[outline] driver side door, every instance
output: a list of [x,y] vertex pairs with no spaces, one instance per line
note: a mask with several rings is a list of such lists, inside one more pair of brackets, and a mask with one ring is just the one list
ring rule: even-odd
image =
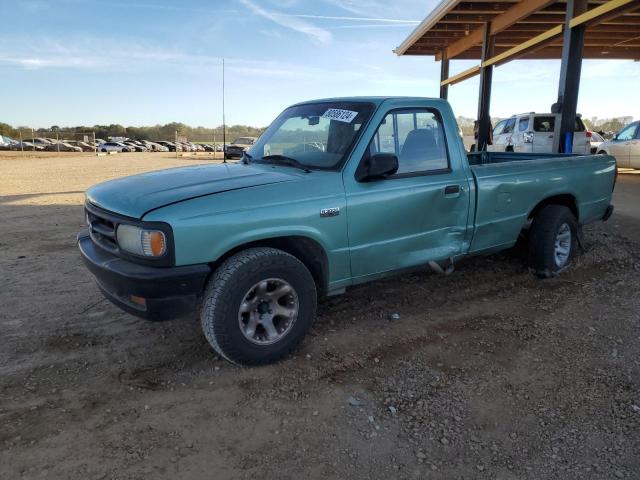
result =
[[401,108],[387,112],[370,141],[361,162],[369,155],[380,153],[390,153],[397,156],[399,169],[394,175],[362,182],[350,176],[344,179],[347,205],[349,242],[352,276],[356,283],[393,271],[424,264],[432,260],[444,260],[462,253],[469,210],[469,188],[467,176],[463,169],[452,167],[447,141],[453,143],[456,139],[446,137],[440,112],[432,108]]

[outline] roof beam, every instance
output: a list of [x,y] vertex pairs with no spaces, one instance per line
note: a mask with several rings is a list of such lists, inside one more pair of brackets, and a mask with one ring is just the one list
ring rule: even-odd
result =
[[[506,29],[535,12],[553,3],[553,0],[529,0],[529,1],[517,3],[506,11],[496,16],[491,19],[490,34],[494,35]],[[483,28],[478,28],[464,38],[450,45],[446,50],[446,54],[447,58],[454,58],[469,48],[482,42],[483,38]],[[441,59],[436,56],[437,61]]]
[[507,60],[509,60],[522,53],[545,42],[549,42],[562,34],[563,29],[561,24],[555,27],[522,43],[521,44],[511,48],[500,54],[496,55],[482,63],[482,67],[502,63]]
[[621,9],[633,8],[637,7],[637,0],[610,0],[610,1],[597,7],[587,11],[586,12],[571,19],[570,24],[571,29],[572,28],[586,23],[597,22],[599,18],[602,22],[602,17],[606,15],[620,13]]
[[481,66],[477,65],[461,72],[458,74],[450,77],[446,79],[441,82],[441,86],[452,85],[463,81],[476,75],[480,73],[480,67]]

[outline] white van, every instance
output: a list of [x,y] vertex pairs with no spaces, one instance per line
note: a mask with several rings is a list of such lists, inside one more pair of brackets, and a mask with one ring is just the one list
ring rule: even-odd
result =
[[[493,145],[488,146],[487,151],[503,152],[507,151],[533,153],[553,153],[553,141],[559,127],[560,114],[547,113],[543,114],[531,112],[512,116],[497,123],[493,130]],[[572,153],[590,154],[591,149],[590,144],[584,124],[579,116],[577,115],[573,140]]]

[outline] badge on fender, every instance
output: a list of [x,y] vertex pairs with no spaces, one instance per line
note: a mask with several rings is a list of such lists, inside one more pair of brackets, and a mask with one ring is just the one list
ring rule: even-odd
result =
[[331,207],[333,208],[329,208],[321,209],[320,214],[321,217],[329,217],[338,216],[340,213],[340,208],[338,207]]

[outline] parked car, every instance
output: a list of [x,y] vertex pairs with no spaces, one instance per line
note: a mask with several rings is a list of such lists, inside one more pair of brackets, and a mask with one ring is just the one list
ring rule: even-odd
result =
[[598,152],[598,147],[605,141],[603,137],[597,132],[590,131],[586,131],[587,140],[588,140],[590,148],[590,153],[594,154]]
[[235,139],[230,145],[226,145],[224,158],[228,159],[237,158],[241,158],[246,150],[247,150],[255,143],[256,139],[255,137],[240,137]]
[[23,139],[23,142],[26,142],[39,147],[42,147],[42,149],[48,149],[50,146],[55,144],[55,141],[52,141],[48,139],[41,137],[37,137],[39,138],[31,138]]
[[12,143],[10,149],[15,151],[19,150],[38,151],[44,151],[46,148],[41,145],[37,145],[33,143],[23,140],[22,142],[16,141]]
[[151,146],[153,150],[153,151],[162,152],[168,152],[170,151],[168,147],[164,145],[162,145],[156,142],[148,142]]
[[610,140],[603,142],[598,148],[598,153],[610,155],[616,158],[618,167],[640,169],[640,121],[635,121],[624,127]]
[[15,141],[9,137],[0,135],[0,150],[10,150],[11,145]]
[[182,151],[182,149],[181,145],[168,141],[158,141],[157,143],[167,148],[168,148],[169,151],[174,152],[177,150],[178,152]]
[[133,148],[120,142],[103,142],[99,147],[99,152],[131,152]]
[[95,150],[93,146],[87,143],[82,141],[72,140],[63,140],[63,142],[73,146],[79,147],[82,151],[86,152],[90,151],[92,152]]
[[215,152],[215,146],[214,146],[210,144],[202,144],[202,146],[205,152]]
[[126,141],[122,143],[130,147],[131,151],[140,152],[144,152],[148,151],[148,148],[134,141]]
[[82,147],[72,145],[66,142],[60,142],[49,144],[44,150],[55,152],[55,151],[64,152],[82,152]]
[[[448,103],[442,99],[361,97],[303,102],[283,111],[238,164],[189,166],[113,180],[88,189],[85,204],[88,227],[77,236],[81,256],[106,297],[125,311],[149,319],[170,318],[199,311],[203,332],[213,348],[225,358],[239,364],[265,364],[280,359],[296,348],[315,319],[318,297],[341,294],[348,287],[428,265],[435,270],[451,272],[456,261],[468,256],[488,254],[512,247],[524,231],[528,232],[530,270],[540,277],[553,277],[570,267],[581,225],[609,218],[616,175],[615,159],[604,155],[547,155],[531,153],[480,153],[467,155],[458,134],[455,117]],[[310,146],[309,139],[326,147],[322,149]]]
[[[553,153],[554,138],[559,127],[559,114],[531,112],[512,116],[497,123],[493,130],[493,144],[487,147],[487,151],[499,152],[504,151],[508,152],[539,153]],[[576,121],[572,152],[584,154],[590,153],[590,148],[584,124],[578,115]]]

